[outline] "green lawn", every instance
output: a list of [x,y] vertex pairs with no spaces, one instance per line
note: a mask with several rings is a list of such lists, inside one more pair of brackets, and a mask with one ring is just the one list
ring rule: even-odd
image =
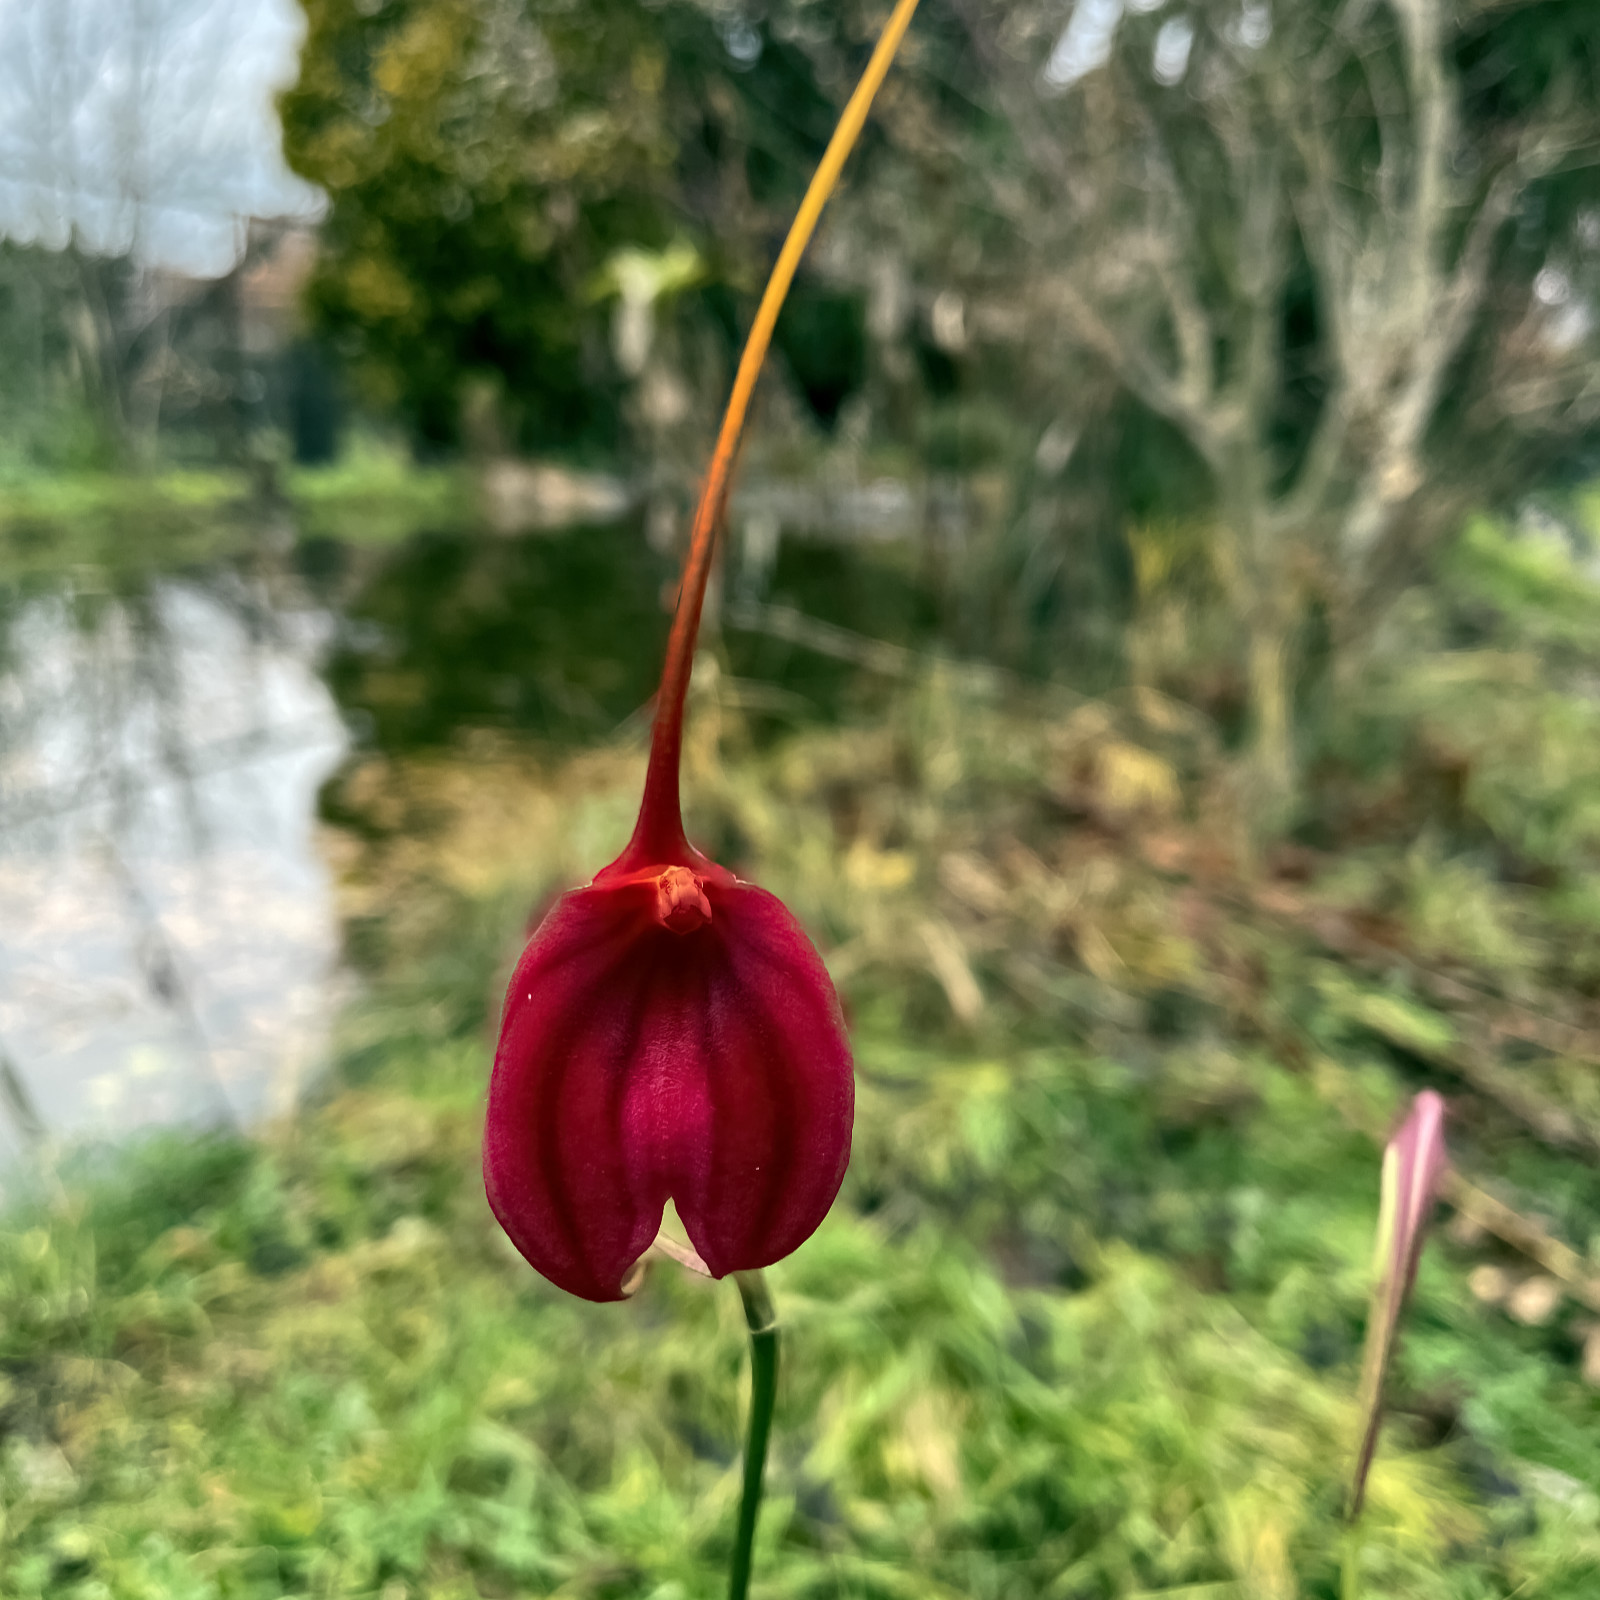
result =
[[113,574],[197,564],[239,554],[286,528],[291,538],[325,538],[359,546],[396,543],[417,531],[468,526],[475,517],[469,475],[463,466],[420,467],[400,453],[371,442],[361,442],[337,462],[325,467],[293,467],[279,476],[276,499],[262,499],[260,482],[242,469],[163,467],[141,472],[85,471],[0,475],[0,582],[45,579],[88,568]]

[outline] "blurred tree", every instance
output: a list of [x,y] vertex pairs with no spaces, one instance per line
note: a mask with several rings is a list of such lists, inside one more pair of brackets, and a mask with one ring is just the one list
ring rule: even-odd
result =
[[[375,399],[402,410],[425,442],[455,439],[464,395],[497,386],[506,431],[525,446],[608,444],[618,440],[627,383],[644,369],[656,307],[697,285],[707,325],[732,336],[736,320],[716,287],[755,281],[767,234],[779,231],[831,126],[833,101],[819,92],[807,52],[693,0],[603,0],[578,8],[557,0],[310,0],[300,83],[282,98],[287,154],[297,170],[325,187],[333,200],[311,302],[320,327],[337,336]],[[820,404],[838,405],[832,373],[819,380]]]
[[[1297,702],[1313,643],[1337,673],[1360,658],[1386,603],[1472,503],[1504,504],[1546,480],[1597,434],[1600,80],[1587,0],[955,0],[922,16],[777,338],[798,387],[822,425],[893,447],[929,479],[930,547],[962,543],[954,620],[1020,662],[1101,674],[1119,651],[1114,629],[1172,554],[1131,548],[1125,530],[1177,518],[1204,523],[1202,548],[1181,561],[1220,600],[1225,622],[1205,630],[1242,698],[1250,809],[1264,824],[1286,817],[1298,780]],[[615,442],[624,421],[683,412],[650,385],[650,338],[670,334],[673,303],[735,336],[740,296],[756,282],[878,19],[867,1],[774,0],[759,13],[693,0],[313,0],[300,85],[284,99],[290,155],[333,201],[315,302],[322,326],[340,333],[374,388],[435,440],[456,433],[465,379],[488,375],[522,444]],[[714,395],[723,379],[692,340],[674,350],[679,389]],[[684,454],[682,435],[647,426],[656,456]]]
[[1382,618],[1385,598],[1473,502],[1503,502],[1539,482],[1578,441],[1595,438],[1600,225],[1591,172],[1600,154],[1600,41],[1588,1],[1313,0],[1271,7],[1262,0],[1195,0],[1176,11],[1147,0],[1078,0],[1064,29],[1056,5],[957,0],[997,107],[1014,136],[1005,152],[970,145],[969,170],[984,172],[983,204],[1004,216],[1027,253],[1019,295],[1028,328],[1059,330],[1031,341],[1034,360],[1066,343],[1092,353],[1195,457],[1215,521],[1210,563],[1241,638],[1253,733],[1251,790],[1258,821],[1282,820],[1296,784],[1295,688],[1308,616],[1318,615],[1345,662]]
[[[212,336],[177,356],[191,304],[204,297],[190,286],[199,279],[223,279],[224,289],[210,297],[210,322],[228,322],[237,270],[251,242],[249,219],[314,213],[317,195],[282,166],[267,92],[290,63],[296,14],[286,0],[13,0],[0,8],[0,237],[10,242],[0,263],[0,341],[18,389],[36,395],[9,432],[26,454],[55,463],[83,457],[87,434],[95,435],[92,456],[129,461],[151,454],[164,406],[180,388],[236,391],[243,373],[236,339]],[[212,406],[223,449],[238,453],[237,415],[244,398],[234,391]],[[55,438],[69,410],[77,413],[67,450]],[[22,308],[16,342],[7,337],[8,308]],[[35,405],[45,389],[54,411],[46,427]]]
[[8,455],[56,468],[102,466],[127,456],[133,443],[135,363],[141,336],[151,331],[136,297],[137,274],[127,257],[99,258],[73,247],[59,252],[0,240],[0,352],[9,378],[0,397],[0,432]]

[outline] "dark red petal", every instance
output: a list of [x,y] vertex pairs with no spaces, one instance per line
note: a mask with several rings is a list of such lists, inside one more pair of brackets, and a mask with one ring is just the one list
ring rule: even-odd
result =
[[655,1236],[665,1200],[673,1196],[694,1243],[714,1274],[767,1264],[794,1249],[820,1223],[837,1191],[848,1157],[853,1104],[852,1068],[832,986],[813,947],[776,897],[718,874],[706,884],[713,917],[687,934],[656,921],[656,888],[650,882],[594,887],[566,895],[530,941],[511,983],[492,1082],[485,1142],[485,1181],[494,1213],[529,1262],[563,1289],[596,1300],[619,1298],[624,1275]]
[[695,964],[704,986],[699,1048],[709,1117],[706,1142],[681,1169],[672,1194],[691,1240],[714,1275],[762,1267],[790,1253],[816,1230],[836,1196],[849,1160],[854,1101],[853,1068],[838,1001],[820,957],[792,915],[775,896],[750,884],[709,889],[715,921],[683,942],[690,947],[710,934],[716,957]]
[[619,1298],[622,1275],[649,1244],[660,1216],[661,1197],[641,1188],[627,1166],[621,1135],[621,1114],[628,1067],[644,1022],[637,985],[629,982],[634,949],[647,921],[639,893],[588,890],[563,895],[530,940],[510,982],[490,1090],[484,1149],[485,1184],[491,1206],[511,1240],[536,1269],[571,1293],[595,1300]]

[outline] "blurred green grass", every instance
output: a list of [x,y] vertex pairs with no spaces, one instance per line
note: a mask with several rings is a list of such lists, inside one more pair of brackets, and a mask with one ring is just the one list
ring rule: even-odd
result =
[[[4,1244],[7,1592],[23,1596],[673,1594],[718,1593],[735,1498],[743,1335],[733,1294],[656,1267],[637,1302],[604,1309],[569,1300],[531,1276],[491,1226],[475,1175],[483,1048],[420,996],[373,1011],[365,1048],[392,1064],[262,1145],[165,1137],[118,1174],[43,1212]],[[1000,1060],[905,1043],[863,1028],[861,1145],[843,1203],[816,1239],[774,1273],[787,1333],[773,1494],[762,1530],[762,1590],[788,1594],[1107,1594],[1182,1592],[1330,1594],[1374,1211],[1372,1146],[1334,1122],[1313,1091],[1259,1058],[1214,1064],[1233,1112],[1196,1136],[1194,1069],[1145,1070],[1049,1046]],[[1594,1409],[1553,1335],[1487,1317],[1465,1290],[1461,1259],[1429,1258],[1403,1348],[1401,1406],[1379,1464],[1362,1544],[1371,1593],[1590,1593],[1596,1570]]]
[[260,469],[160,465],[144,471],[15,469],[0,473],[0,582],[57,581],[62,573],[91,568],[115,574],[204,564],[251,551],[273,525],[273,511],[293,537],[333,540],[356,547],[393,544],[427,529],[472,526],[476,516],[469,471],[463,466],[418,466],[404,451],[363,436],[338,461],[326,466],[295,466],[264,481]]
[[[1227,829],[1233,769],[1199,718],[1151,690],[1092,700],[926,656],[876,716],[757,740],[726,674],[698,672],[686,772],[692,834],[787,898],[822,943],[852,1016],[861,1089],[854,1155],[842,1198],[820,1233],[772,1275],[787,1338],[756,1592],[788,1596],[1333,1597],[1385,1127],[1415,1087],[1446,1091],[1459,1173],[1578,1256],[1568,1280],[1460,1214],[1431,1243],[1404,1332],[1357,1561],[1366,1595],[1588,1598],[1600,1580],[1600,1396],[1581,1373],[1600,1310],[1600,1116],[1593,1055],[1600,933],[1590,659],[1593,583],[1484,523],[1328,732],[1304,837],[1255,859]],[[496,1231],[482,1197],[476,1149],[497,996],[531,909],[614,854],[631,821],[642,757],[637,727],[600,750],[561,756],[500,735],[352,762],[328,796],[350,956],[365,987],[342,1021],[335,1069],[312,1104],[256,1141],[175,1134],[57,1173],[0,1237],[0,1592],[17,1600],[313,1597],[706,1596],[720,1593],[737,1497],[745,1335],[735,1293],[657,1265],[629,1305],[582,1305],[535,1278]]]

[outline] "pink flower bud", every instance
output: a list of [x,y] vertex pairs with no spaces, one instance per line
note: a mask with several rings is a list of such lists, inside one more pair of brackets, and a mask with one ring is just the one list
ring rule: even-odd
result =
[[1443,1136],[1444,1102],[1436,1092],[1429,1090],[1418,1093],[1406,1118],[1385,1149],[1377,1249],[1377,1279],[1368,1328],[1361,1389],[1364,1425],[1351,1491],[1350,1517],[1359,1515],[1382,1418],[1382,1392],[1404,1304],[1415,1279],[1429,1219],[1448,1158]]

